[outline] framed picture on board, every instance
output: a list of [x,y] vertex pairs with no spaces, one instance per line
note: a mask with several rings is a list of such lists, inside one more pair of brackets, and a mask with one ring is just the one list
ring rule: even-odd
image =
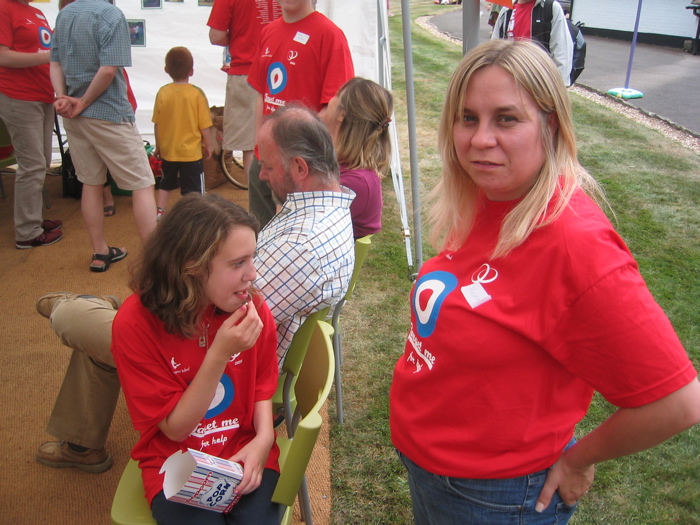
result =
[[213,6],[214,0],[198,0],[198,6],[202,6],[209,7]]
[[141,0],[141,8],[144,9],[161,9],[162,7],[162,0]]
[[145,20],[141,19],[128,19],[127,22],[129,30],[131,42],[131,46],[136,47],[146,47]]
[[176,2],[181,3],[185,0],[164,0],[167,2]]

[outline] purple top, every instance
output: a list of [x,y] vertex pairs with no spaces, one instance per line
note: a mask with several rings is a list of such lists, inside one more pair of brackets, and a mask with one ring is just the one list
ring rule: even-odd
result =
[[354,238],[358,239],[367,235],[378,233],[382,228],[381,219],[383,202],[381,181],[374,170],[364,169],[356,169],[350,170],[340,165],[340,184],[352,190],[356,195],[350,207]]

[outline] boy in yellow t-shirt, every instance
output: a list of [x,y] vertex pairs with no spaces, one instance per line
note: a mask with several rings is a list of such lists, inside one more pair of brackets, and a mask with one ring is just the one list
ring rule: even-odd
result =
[[162,161],[163,176],[156,198],[159,220],[164,211],[172,191],[179,187],[182,195],[193,192],[204,193],[204,181],[203,158],[210,159],[213,149],[210,130],[212,123],[207,98],[201,89],[189,83],[189,78],[194,74],[192,54],[186,47],[174,47],[165,56],[165,71],[174,81],[162,87],[156,97],[152,122],[154,123],[155,145],[154,155]]

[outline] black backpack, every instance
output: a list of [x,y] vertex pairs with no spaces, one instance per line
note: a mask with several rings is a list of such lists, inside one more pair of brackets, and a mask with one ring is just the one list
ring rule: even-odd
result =
[[82,188],[83,184],[78,180],[69,149],[66,149],[63,155],[61,170],[62,179],[63,197],[71,197],[76,199],[80,199],[82,194]]
[[[543,5],[538,5],[534,6],[532,14],[533,23],[532,26],[532,38],[543,46],[548,53],[550,51],[549,46],[553,13],[552,8],[553,0],[544,0]],[[581,28],[580,22],[575,24],[568,18],[566,18],[567,26],[574,46],[572,61],[572,66],[570,74],[570,84],[573,84],[585,68],[586,44]],[[504,23],[501,27],[499,37],[506,38],[505,33],[507,29],[512,12],[509,8],[506,13]]]

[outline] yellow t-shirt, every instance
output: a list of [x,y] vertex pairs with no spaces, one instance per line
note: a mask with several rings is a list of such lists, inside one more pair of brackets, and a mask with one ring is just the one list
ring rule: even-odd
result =
[[160,89],[156,97],[152,121],[158,126],[157,146],[162,159],[174,162],[190,162],[202,159],[202,136],[201,131],[212,126],[212,122],[207,98],[201,89],[191,84],[178,84],[172,83],[164,86]]

